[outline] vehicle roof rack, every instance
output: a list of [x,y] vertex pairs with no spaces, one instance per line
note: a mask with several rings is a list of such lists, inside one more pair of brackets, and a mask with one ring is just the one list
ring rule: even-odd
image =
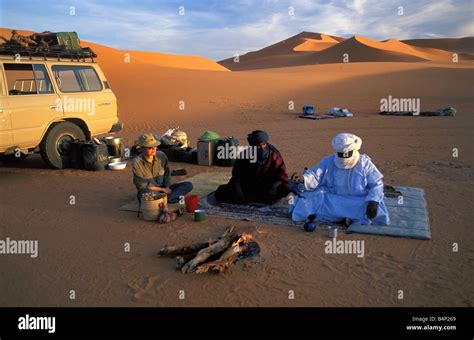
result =
[[57,58],[59,62],[62,59],[69,59],[72,61],[80,61],[81,59],[85,62],[88,58],[93,62],[97,55],[91,48],[87,47],[79,49],[67,49],[62,47],[56,46],[52,46],[46,49],[34,46],[25,47],[13,44],[6,43],[0,46],[0,55],[6,55],[16,57],[16,55],[27,56],[31,60],[33,60],[33,57],[42,57],[45,61],[49,58]]

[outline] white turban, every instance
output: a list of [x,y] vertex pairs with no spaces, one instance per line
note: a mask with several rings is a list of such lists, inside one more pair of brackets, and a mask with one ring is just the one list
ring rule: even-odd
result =
[[342,153],[352,151],[356,151],[360,150],[362,143],[362,142],[361,138],[353,134],[347,133],[341,133],[337,135],[336,135],[332,141],[332,146],[336,151],[337,152]]
[[[350,169],[354,167],[357,163],[359,161],[360,155],[358,151],[361,148],[362,142],[361,138],[353,134],[347,133],[340,133],[334,137],[332,142],[332,146],[337,152],[334,158],[334,162],[336,166],[342,169]],[[342,158],[337,155],[337,153],[345,153],[351,151],[353,152],[351,157],[347,158]]]

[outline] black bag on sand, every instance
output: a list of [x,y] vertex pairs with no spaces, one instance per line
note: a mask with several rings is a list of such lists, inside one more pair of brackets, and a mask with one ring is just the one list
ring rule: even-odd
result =
[[179,147],[175,146],[168,146],[162,148],[160,144],[159,150],[165,153],[169,161],[175,162],[179,162],[197,164],[197,150],[190,147],[184,148]]
[[76,169],[84,169],[83,149],[83,145],[87,142],[76,140],[69,143],[69,162],[68,167]]
[[83,144],[82,148],[84,167],[87,170],[97,171],[105,169],[108,163],[108,150],[107,145],[103,144],[97,144],[93,142]]
[[[220,148],[224,148],[224,151],[226,147],[234,148],[238,147],[239,143],[238,139],[235,138],[231,136],[229,137],[224,137],[220,139],[217,145],[217,150],[220,150]],[[217,157],[217,164],[218,166],[227,167],[231,167],[235,164],[236,158],[229,157],[227,158],[221,158]],[[218,157],[219,155],[219,151],[217,153]]]

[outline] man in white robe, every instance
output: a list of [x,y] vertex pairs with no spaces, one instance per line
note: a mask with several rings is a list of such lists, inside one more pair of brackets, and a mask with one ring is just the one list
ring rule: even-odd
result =
[[297,188],[298,194],[290,208],[291,217],[295,221],[305,221],[309,215],[315,214],[318,221],[327,222],[337,222],[348,219],[357,224],[367,224],[388,225],[390,222],[388,212],[384,200],[383,184],[382,180],[383,176],[372,162],[369,156],[358,153],[363,141],[355,135],[347,133],[340,133],[333,139],[332,146],[337,152],[325,158],[313,168],[303,172]]

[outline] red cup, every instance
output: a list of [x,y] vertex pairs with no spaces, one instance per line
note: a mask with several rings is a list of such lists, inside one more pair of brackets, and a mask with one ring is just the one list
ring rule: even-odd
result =
[[196,210],[198,209],[198,195],[188,195],[186,196],[185,197],[185,201],[186,211],[190,213],[192,213]]

